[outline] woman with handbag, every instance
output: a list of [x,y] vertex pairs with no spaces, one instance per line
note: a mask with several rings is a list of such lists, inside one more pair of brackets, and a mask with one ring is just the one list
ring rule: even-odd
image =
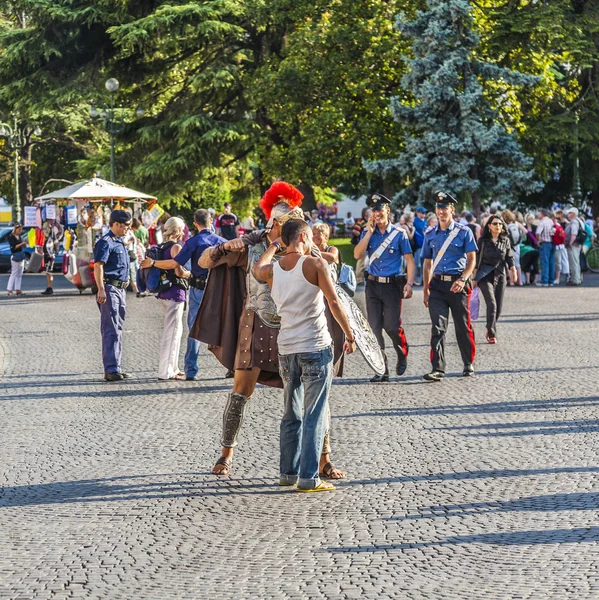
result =
[[487,327],[486,338],[489,344],[497,343],[496,334],[496,325],[502,311],[503,299],[507,282],[506,275],[508,268],[515,280],[517,276],[512,245],[509,238],[506,224],[499,215],[491,215],[484,227],[479,242],[477,262],[474,278],[474,285],[478,285],[486,303],[487,309]]
[[[185,374],[179,370],[178,366],[181,342],[183,331],[183,314],[186,297],[186,291],[189,287],[187,280],[190,276],[190,272],[183,267],[164,270],[164,289],[157,294],[164,312],[164,328],[160,348],[158,380],[185,380]],[[161,260],[173,258],[178,255],[182,248],[181,242],[185,231],[185,222],[177,217],[170,217],[166,222],[163,229],[164,243],[159,246]]]
[[11,253],[11,272],[7,288],[8,295],[23,295],[21,288],[21,283],[26,255],[24,251],[27,242],[23,241],[21,236],[23,228],[21,224],[16,224],[8,237]]

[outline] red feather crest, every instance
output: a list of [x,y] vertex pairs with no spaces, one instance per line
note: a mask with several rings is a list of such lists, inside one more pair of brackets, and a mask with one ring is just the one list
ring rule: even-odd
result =
[[281,181],[272,184],[270,188],[265,193],[260,202],[260,206],[264,213],[267,220],[270,219],[273,207],[278,203],[285,202],[292,208],[301,206],[304,195],[296,188],[291,184]]

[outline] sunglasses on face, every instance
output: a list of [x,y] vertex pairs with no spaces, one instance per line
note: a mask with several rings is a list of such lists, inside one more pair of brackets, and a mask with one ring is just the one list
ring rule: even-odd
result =
[[490,226],[498,226],[502,227],[502,223],[498,221],[494,221],[490,223]]

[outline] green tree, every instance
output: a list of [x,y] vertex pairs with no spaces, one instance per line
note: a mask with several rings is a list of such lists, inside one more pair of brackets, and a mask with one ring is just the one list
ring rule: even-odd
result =
[[471,6],[466,0],[428,0],[427,9],[408,22],[403,14],[397,18],[397,28],[413,41],[409,72],[402,79],[402,86],[411,96],[394,98],[390,106],[395,119],[410,132],[404,140],[404,147],[397,158],[367,162],[367,169],[386,177],[395,173],[403,178],[404,186],[397,196],[399,203],[418,201],[425,204],[436,190],[446,190],[460,195],[478,215],[482,200],[487,199],[509,202],[516,200],[521,194],[537,190],[540,186],[533,178],[532,162],[521,150],[515,135],[509,131],[498,110],[493,108],[489,95],[493,90],[491,83],[500,81],[513,86],[532,85],[535,78],[482,61],[476,56],[480,37],[474,32]]

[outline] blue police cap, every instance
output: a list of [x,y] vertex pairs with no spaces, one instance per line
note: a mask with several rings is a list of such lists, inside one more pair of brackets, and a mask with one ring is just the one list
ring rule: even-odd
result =
[[128,223],[132,221],[132,217],[130,213],[124,210],[117,209],[119,210],[113,210],[110,215],[110,226],[114,223],[119,223],[124,224]]
[[438,208],[446,208],[451,205],[457,205],[457,201],[450,193],[439,191],[434,194],[435,203]]
[[375,193],[368,197],[366,201],[367,206],[374,210],[381,210],[385,205],[390,206],[392,201],[381,194]]

